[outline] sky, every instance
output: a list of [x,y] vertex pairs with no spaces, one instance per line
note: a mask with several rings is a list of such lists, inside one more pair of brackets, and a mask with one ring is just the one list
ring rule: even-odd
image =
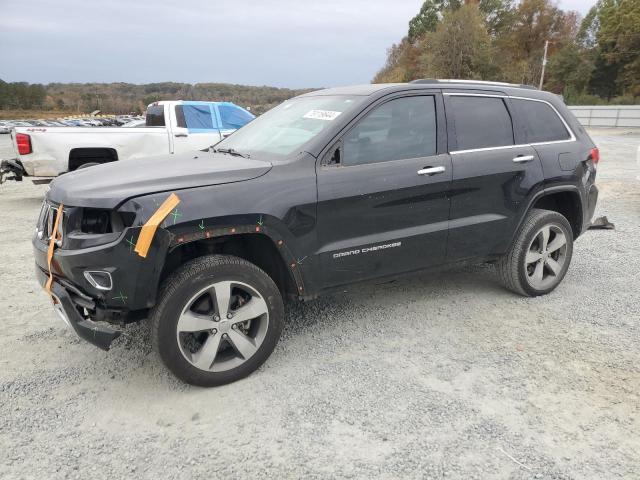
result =
[[[422,0],[333,0],[313,1],[291,0],[0,0],[0,80],[38,83],[61,82],[119,82],[142,83],[169,81],[194,83],[214,82],[299,88],[368,83],[385,61],[387,48],[406,34],[409,20],[419,11]],[[558,6],[585,14],[596,0],[561,0]]]

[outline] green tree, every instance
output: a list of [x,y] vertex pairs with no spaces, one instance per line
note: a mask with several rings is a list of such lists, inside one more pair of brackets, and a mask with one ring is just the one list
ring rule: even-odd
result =
[[547,69],[547,79],[545,83],[547,89],[560,93],[563,93],[566,101],[570,101],[575,98],[586,93],[592,73],[595,67],[595,56],[592,51],[586,49],[577,42],[571,42],[555,53],[550,60]]
[[606,64],[611,67],[616,66],[618,74],[616,78],[616,84],[621,91],[635,96],[640,94],[640,0],[603,0],[600,5],[599,12],[599,28],[596,37],[599,50]]
[[422,47],[424,54],[421,58],[424,72],[429,76],[444,78],[477,79],[484,79],[489,77],[493,72],[491,57],[491,39],[487,31],[483,17],[476,5],[464,5],[458,9],[446,11],[442,20],[438,25],[435,32],[426,35]]
[[495,35],[502,31],[508,25],[509,19],[512,13],[512,0],[425,0],[418,14],[410,20],[409,24],[408,37],[409,42],[414,43],[427,33],[436,31],[437,25],[442,21],[445,11],[456,11],[464,5],[477,5],[486,23],[486,27],[490,35]]
[[425,0],[417,15],[409,21],[408,39],[411,44],[426,33],[435,31],[441,17],[442,11],[447,8],[459,8],[461,2],[457,0],[450,1],[448,0]]
[[500,53],[502,75],[504,79],[516,83],[537,84],[540,76],[545,42],[549,40],[549,55],[552,55],[574,39],[578,28],[576,15],[566,14],[552,4],[551,0],[523,0],[513,12],[512,21],[506,33],[497,41],[497,47]]
[[419,48],[415,47],[406,37],[398,44],[393,44],[387,53],[387,60],[384,67],[377,73],[373,80],[373,83],[392,83],[409,81],[414,79],[418,74]]

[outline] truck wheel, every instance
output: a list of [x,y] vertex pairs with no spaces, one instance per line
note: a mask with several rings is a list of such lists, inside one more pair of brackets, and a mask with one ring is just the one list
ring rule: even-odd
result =
[[539,296],[549,293],[557,287],[565,276],[571,260],[573,247],[573,234],[568,221],[563,215],[553,211],[537,209],[532,209],[525,219],[513,243],[508,251],[497,263],[497,270],[502,283],[508,290],[527,296]]
[[283,301],[277,286],[266,273],[248,261],[234,256],[213,255],[197,258],[185,264],[170,276],[162,285],[158,302],[151,312],[152,342],[162,361],[178,378],[190,384],[208,387],[222,385],[244,378],[255,370],[269,357],[278,341],[283,327]]

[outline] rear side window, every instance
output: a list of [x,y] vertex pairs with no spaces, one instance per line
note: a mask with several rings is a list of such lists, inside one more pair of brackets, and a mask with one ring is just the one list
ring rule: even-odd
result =
[[413,97],[400,98],[389,101],[376,108],[356,125],[343,139],[344,158],[343,165],[355,165],[388,161],[393,160],[418,158],[435,155],[437,150],[437,135],[435,101],[433,96],[418,96]]
[[197,105],[188,105],[178,105],[175,107],[177,126],[180,127],[187,128],[192,131],[205,130],[212,130],[218,128],[217,121],[209,104]]
[[534,143],[564,140],[570,139],[570,135],[561,119],[552,107],[545,103],[531,100],[511,99],[511,103],[522,127],[525,143]]
[[449,104],[452,108],[457,142],[457,150],[463,150],[506,146],[514,144],[512,121],[503,99],[494,97],[468,96],[450,96]]
[[256,117],[244,109],[231,105],[219,105],[218,108],[221,119],[222,129],[238,129],[248,123]]
[[165,126],[164,107],[163,105],[152,105],[147,108],[146,117],[146,127],[161,127]]

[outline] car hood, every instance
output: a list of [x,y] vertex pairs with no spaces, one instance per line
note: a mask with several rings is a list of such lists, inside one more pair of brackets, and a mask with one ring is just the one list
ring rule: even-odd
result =
[[185,154],[168,155],[114,162],[78,170],[60,176],[51,183],[48,197],[51,201],[67,205],[97,208],[114,208],[130,198],[155,193],[250,180],[265,174],[272,168],[271,163],[264,161],[225,154],[196,151]]

